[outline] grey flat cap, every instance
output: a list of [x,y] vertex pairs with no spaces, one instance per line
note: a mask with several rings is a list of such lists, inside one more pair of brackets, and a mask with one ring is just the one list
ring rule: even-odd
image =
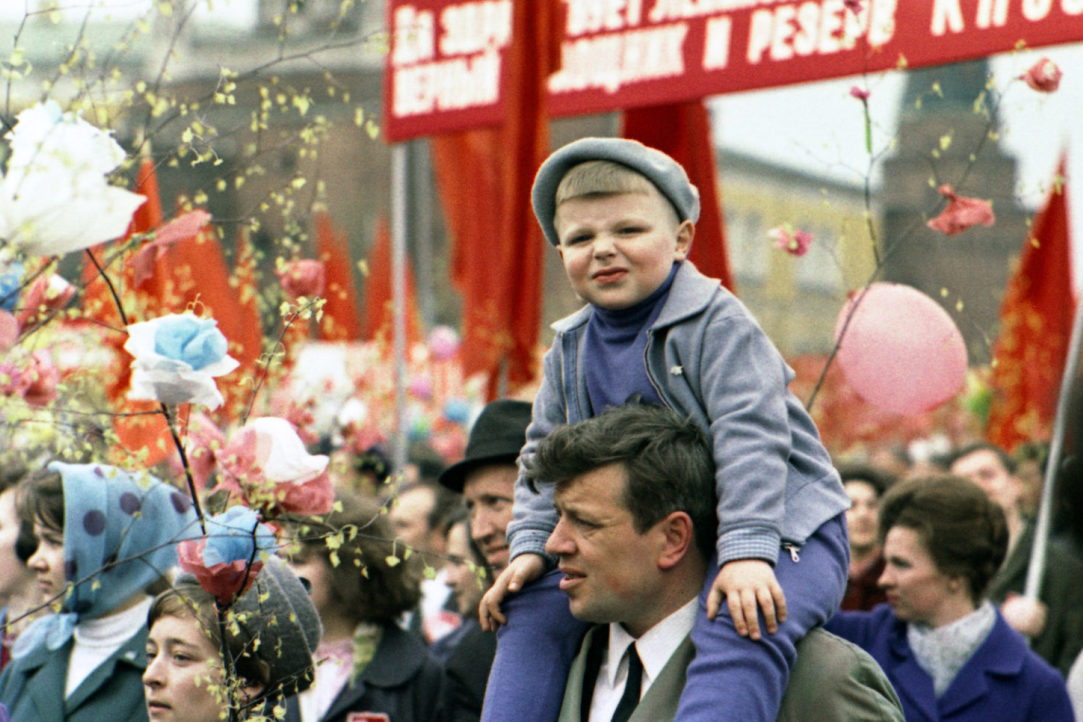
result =
[[554,225],[556,207],[555,196],[558,185],[568,171],[580,163],[596,160],[608,160],[628,167],[649,179],[674,207],[680,220],[698,221],[700,210],[699,192],[689,179],[683,167],[667,154],[630,139],[616,138],[589,137],[574,141],[554,151],[538,170],[532,189],[532,204],[535,215],[548,241],[555,246],[560,244]]

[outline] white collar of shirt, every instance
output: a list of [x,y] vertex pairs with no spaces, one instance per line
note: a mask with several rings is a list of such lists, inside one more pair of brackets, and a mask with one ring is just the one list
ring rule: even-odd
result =
[[620,623],[610,623],[607,654],[600,668],[592,698],[590,721],[610,720],[622,696],[628,672],[628,665],[625,654],[628,645],[635,641],[637,653],[643,665],[643,673],[640,692],[641,699],[663,668],[692,629],[696,614],[698,598],[694,596],[689,602],[659,622],[638,638],[632,637]]

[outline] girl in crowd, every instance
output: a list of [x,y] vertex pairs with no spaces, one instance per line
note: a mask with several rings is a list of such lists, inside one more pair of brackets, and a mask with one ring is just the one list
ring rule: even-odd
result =
[[137,476],[107,465],[51,463],[46,472],[29,480],[24,499],[26,516],[32,520],[38,546],[28,562],[47,601],[51,599],[60,611],[37,620],[21,634],[13,649],[14,659],[0,677],[0,701],[8,707],[13,718],[22,722],[145,720],[141,681],[147,612],[152,601],[148,593],[176,563],[176,542],[200,532],[188,497],[150,475]]
[[[189,575],[181,575],[174,586],[156,597],[147,616],[146,669],[143,675],[147,715],[153,722],[210,722],[214,720],[275,719],[274,708],[284,709],[283,698],[308,688],[314,677],[313,653],[321,635],[320,620],[304,586],[278,557],[266,559],[252,586],[233,603],[221,627],[214,597],[202,589]],[[234,673],[226,677],[222,634]]]
[[440,702],[445,673],[420,640],[400,628],[396,623],[403,613],[416,607],[420,599],[420,581],[412,563],[393,561],[397,558],[390,528],[376,501],[341,490],[336,494],[336,510],[325,516],[297,519],[289,526],[300,540],[299,548],[292,550],[291,565],[296,573],[311,584],[312,599],[324,624],[325,637],[316,654],[318,663],[315,684],[287,709],[289,722],[345,722],[354,713],[382,713],[395,722],[431,722],[441,719]]
[[933,476],[899,483],[886,493],[880,505],[879,533],[886,563],[880,581],[888,601],[868,612],[839,612],[825,627],[866,649],[883,668],[900,696],[907,721],[954,721],[1071,722],[1074,718],[1062,676],[1030,650],[1022,637],[1008,626],[995,606],[983,596],[1007,552],[1008,534],[1004,513],[977,485],[956,476]]

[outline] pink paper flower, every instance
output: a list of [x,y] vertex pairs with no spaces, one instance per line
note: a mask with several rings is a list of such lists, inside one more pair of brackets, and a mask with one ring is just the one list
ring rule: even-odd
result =
[[281,286],[291,298],[322,296],[325,289],[325,268],[322,262],[310,259],[303,259],[286,263],[284,268],[276,272],[279,277]]
[[220,604],[227,605],[238,595],[247,591],[263,567],[262,555],[273,553],[276,543],[274,533],[269,526],[260,522],[257,514],[245,506],[235,506],[206,520],[206,537],[186,540],[178,544],[178,566],[193,575],[204,590],[215,596]]
[[862,10],[862,0],[844,0],[844,4],[846,8],[850,10],[855,16],[859,14]]
[[427,339],[429,348],[434,358],[439,361],[452,359],[459,350],[461,339],[455,330],[445,325],[440,325],[433,328]]
[[55,399],[60,375],[47,352],[37,351],[30,355],[23,365],[7,362],[0,364],[0,392],[7,396],[22,396],[30,405],[43,406]]
[[134,270],[134,283],[136,287],[142,286],[154,273],[155,265],[166,253],[169,247],[180,241],[193,237],[211,220],[212,215],[204,210],[193,210],[165,224],[155,231],[153,240],[145,245],[135,255],[130,262]]
[[0,310],[0,351],[5,351],[11,348],[15,344],[18,339],[20,331],[20,325],[16,318],[10,313],[4,310]]
[[39,312],[43,309],[52,310],[57,310],[66,306],[74,296],[76,288],[61,276],[54,274],[37,278],[30,286],[23,300],[23,306],[18,315],[18,319],[21,325],[26,326],[37,321]]
[[960,196],[956,194],[951,185],[943,184],[937,190],[950,201],[942,212],[935,218],[927,222],[927,226],[948,235],[952,235],[960,233],[975,225],[992,226],[995,222],[995,216],[989,203],[978,199]]
[[225,473],[220,486],[239,491],[250,504],[272,513],[289,512],[305,515],[328,513],[332,510],[334,491],[327,469],[329,458],[324,455],[309,455],[294,426],[284,419],[275,417],[262,417],[251,421],[235,433],[219,455],[219,466]]
[[1051,93],[1057,90],[1063,74],[1060,68],[1050,59],[1043,57],[1018,78],[1026,82],[1029,87],[1038,92]]
[[866,101],[870,96],[870,91],[861,88],[855,85],[850,88],[849,94],[853,97],[858,99],[862,101]]
[[794,228],[788,223],[770,230],[767,234],[774,242],[775,248],[799,257],[805,255],[808,251],[813,239],[811,233]]

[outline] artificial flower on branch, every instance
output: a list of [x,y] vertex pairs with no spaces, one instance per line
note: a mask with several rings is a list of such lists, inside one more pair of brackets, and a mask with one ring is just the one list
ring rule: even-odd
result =
[[183,403],[197,403],[214,410],[224,402],[214,379],[233,371],[240,363],[226,354],[228,343],[214,319],[202,319],[190,313],[169,315],[128,326],[129,338],[123,348],[135,358],[131,364],[131,388],[128,395],[129,400],[152,400],[171,406]]
[[325,264],[317,260],[309,259],[301,259],[287,262],[280,260],[276,272],[280,280],[281,286],[288,296],[295,301],[302,297],[312,297],[323,296],[326,284],[326,275]]
[[110,185],[105,177],[120,165],[127,155],[109,133],[96,128],[72,113],[63,113],[55,101],[50,100],[20,112],[13,129],[4,135],[10,145],[10,157],[5,175],[0,182],[0,239],[16,251],[30,255],[51,256],[81,250],[123,235],[135,210],[146,201],[144,196]]
[[235,506],[206,520],[206,535],[200,538],[183,541],[178,546],[178,563],[181,569],[195,576],[201,587],[216,598],[219,604],[226,606],[237,596],[247,591],[263,567],[264,555],[273,554],[278,546],[274,531],[260,520],[256,512],[244,506]]
[[995,216],[989,203],[983,200],[961,196],[956,193],[951,185],[943,184],[938,188],[938,192],[949,200],[948,204],[937,217],[927,222],[928,227],[948,235],[954,235],[965,231],[974,225],[992,226],[995,222]]
[[796,229],[787,222],[768,231],[767,236],[774,241],[775,248],[799,257],[805,255],[808,251],[813,239],[812,234],[804,230]]
[[323,514],[332,511],[335,490],[327,472],[328,456],[309,454],[293,425],[284,419],[276,417],[260,417],[252,420],[235,432],[219,454],[219,468],[224,472],[218,487],[239,492],[247,504],[260,509],[269,517],[285,512],[306,515]]
[[1019,77],[1033,90],[1045,93],[1051,93],[1057,90],[1063,74],[1059,67],[1047,57],[1043,57]]

